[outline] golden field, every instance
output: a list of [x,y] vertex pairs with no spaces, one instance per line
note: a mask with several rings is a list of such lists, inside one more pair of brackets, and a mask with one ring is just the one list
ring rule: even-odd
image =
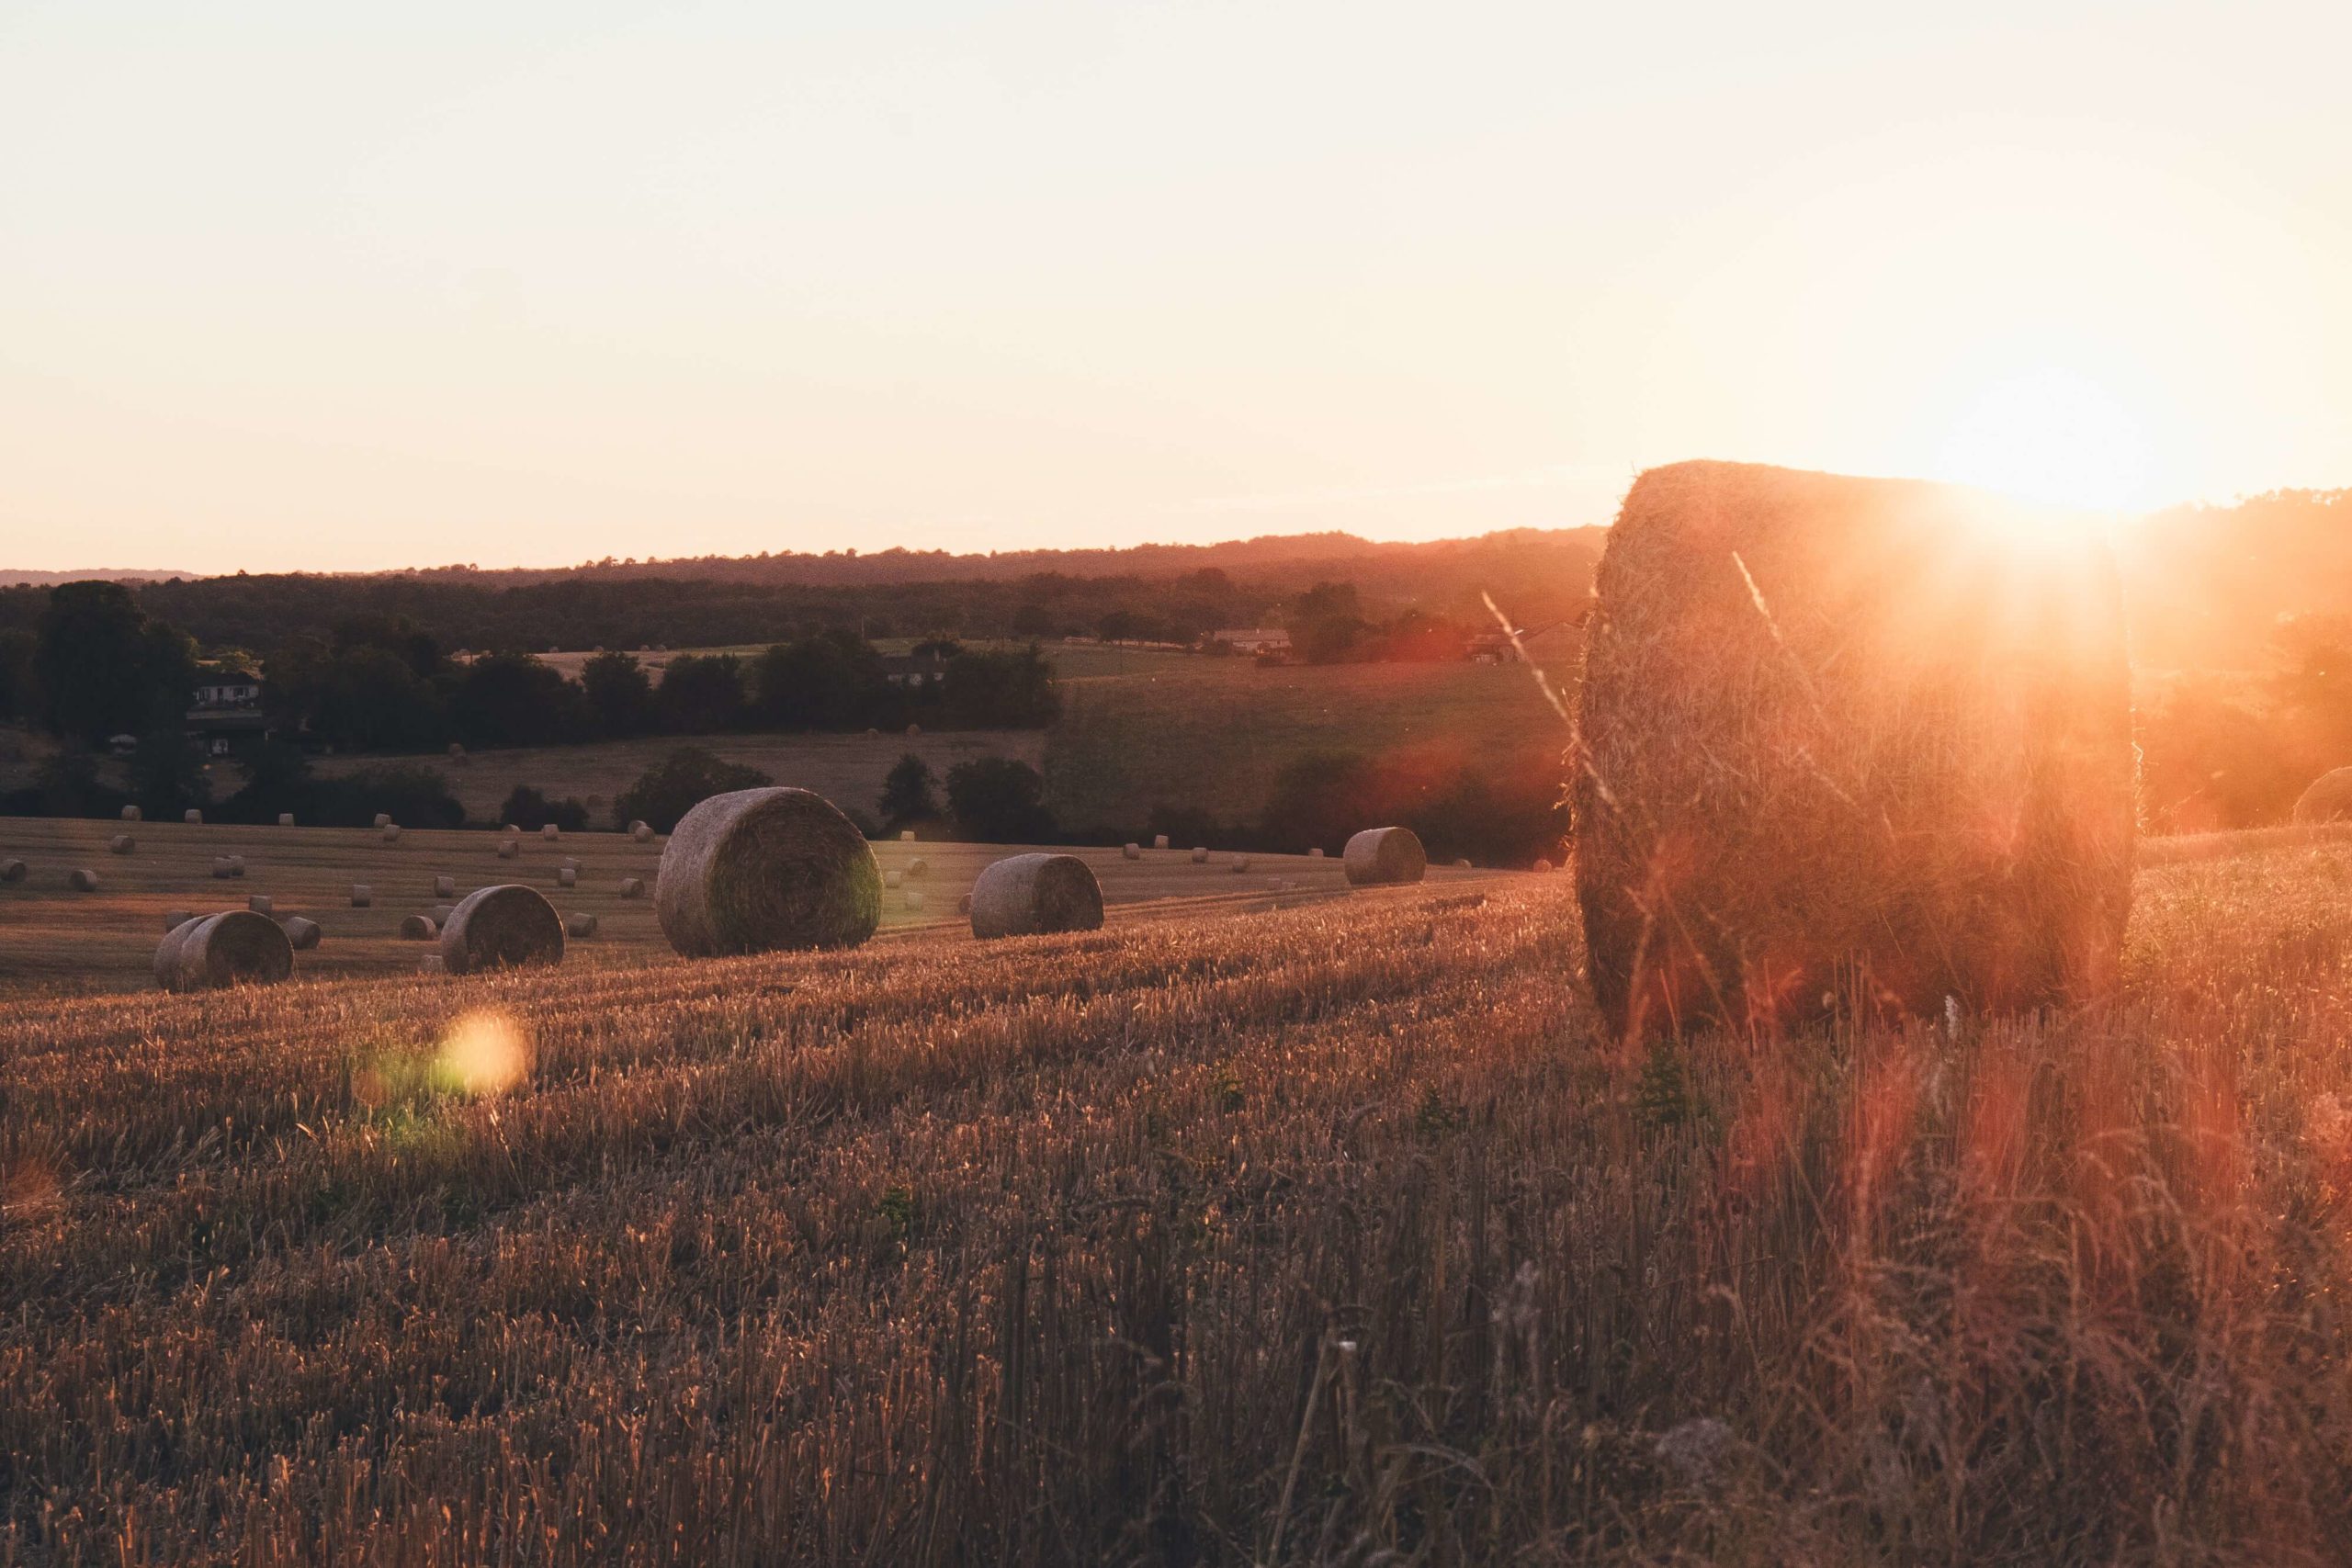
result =
[[1625,1049],[1593,1030],[1566,877],[1371,891],[1230,919],[1125,919],[1097,933],[989,943],[921,932],[846,953],[592,966],[462,980],[356,977],[202,997],[18,998],[0,1018],[0,1562],[1078,1563],[2335,1562],[2352,1540],[2352,844],[2312,835],[2162,849],[2141,874],[2123,995],[2090,1014]]

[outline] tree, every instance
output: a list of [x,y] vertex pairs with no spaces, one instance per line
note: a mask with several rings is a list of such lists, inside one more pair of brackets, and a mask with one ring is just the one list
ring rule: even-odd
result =
[[669,663],[653,697],[662,728],[672,733],[695,734],[719,732],[737,727],[745,709],[741,663],[734,655],[681,656]]
[[937,819],[942,812],[934,790],[933,772],[922,757],[908,752],[889,771],[877,804],[886,829],[896,830]]
[[1363,615],[1359,593],[1352,583],[1323,581],[1313,586],[1295,602],[1290,616],[1294,645],[1306,660],[1315,662],[1332,662],[1347,658],[1369,628]]
[[439,745],[447,735],[449,721],[438,693],[400,656],[379,647],[365,646],[331,654],[322,664],[297,666],[284,660],[301,685],[288,700],[305,703],[311,728],[321,739],[352,750],[390,751],[415,750]]
[[147,620],[126,588],[109,581],[63,583],[53,590],[38,628],[32,661],[34,679],[43,697],[44,719],[51,732],[98,746],[115,733],[138,733],[181,719],[193,690],[194,661],[187,637],[172,627]]
[[1018,607],[1011,617],[1010,628],[1016,637],[1041,637],[1054,635],[1056,623],[1050,612],[1041,605],[1030,602]]
[[727,761],[700,748],[682,747],[648,771],[616,798],[613,815],[616,826],[641,818],[658,831],[668,833],[695,805],[718,794],[768,785],[774,781],[757,769]]
[[584,804],[573,796],[553,801],[541,791],[527,784],[516,784],[499,808],[498,820],[530,833],[551,824],[567,832],[587,831],[591,817]]
[[1053,683],[1053,668],[1035,644],[1017,651],[965,653],[947,663],[943,703],[944,721],[956,727],[983,728],[1043,728],[1059,716],[1061,702]]
[[34,684],[33,671],[37,639],[31,632],[20,628],[0,629],[0,721],[34,718],[39,710],[39,695]]
[[589,714],[599,734],[610,739],[640,734],[648,725],[652,708],[652,686],[649,675],[633,654],[615,650],[597,653],[583,667],[581,682]]
[[206,777],[206,762],[202,747],[179,728],[164,728],[141,737],[129,768],[133,800],[150,816],[161,820],[191,807],[201,808],[210,804],[210,788]]
[[450,701],[451,718],[458,738],[470,745],[513,746],[553,743],[573,738],[585,727],[581,689],[563,679],[555,669],[524,654],[495,654],[478,659],[467,668]]
[[1053,818],[1043,803],[1044,779],[1034,768],[1011,758],[980,758],[957,764],[948,772],[946,784],[950,810],[960,831],[972,840],[991,842],[1042,842],[1050,840],[1056,831]]
[[879,657],[869,644],[850,631],[830,630],[788,645],[776,645],[759,657],[753,671],[753,714],[763,727],[783,730],[852,729],[894,718],[895,694],[882,671]]

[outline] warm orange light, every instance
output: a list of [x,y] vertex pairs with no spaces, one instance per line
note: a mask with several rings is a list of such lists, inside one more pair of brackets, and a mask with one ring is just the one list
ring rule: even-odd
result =
[[464,1092],[478,1095],[499,1094],[519,1083],[530,1069],[529,1041],[511,1018],[500,1011],[485,1010],[469,1013],[457,1020],[441,1043],[436,1065],[444,1076]]
[[2154,465],[2150,437],[2139,423],[2104,387],[2067,371],[2041,367],[1986,384],[1966,405],[1943,441],[1939,477],[2047,504],[2110,512],[2146,506]]

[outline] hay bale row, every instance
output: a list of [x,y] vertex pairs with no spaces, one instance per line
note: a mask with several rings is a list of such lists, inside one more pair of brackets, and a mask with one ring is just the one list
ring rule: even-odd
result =
[[1103,903],[1096,876],[1080,858],[1067,853],[1033,852],[1002,859],[983,869],[971,892],[971,926],[975,937],[992,938],[1099,929],[1103,919]]
[[1343,849],[1343,874],[1350,886],[1374,886],[1420,883],[1426,874],[1427,857],[1421,842],[1409,829],[1399,827],[1364,829],[1351,836]]
[[2089,527],[2029,516],[1977,492],[1910,481],[1858,479],[1745,465],[1690,463],[1645,473],[1629,492],[1605,549],[1589,637],[1572,818],[1589,970],[1602,1016],[1624,1035],[1710,1021],[1770,1029],[1822,1014],[1827,998],[1859,997],[1887,1011],[2001,1010],[2084,1000],[2113,985],[2130,900],[2135,821],[2135,768],[2120,589],[2103,542]]
[[169,931],[157,948],[153,966],[154,979],[165,990],[178,992],[217,989],[243,984],[274,984],[290,977],[294,967],[293,948],[285,931],[275,921],[248,910],[232,910],[190,919]]
[[679,953],[694,956],[854,945],[870,937],[881,919],[881,876],[874,854],[854,823],[823,798],[805,789],[774,786],[720,794],[698,804],[680,820],[663,850],[656,884],[657,914],[664,933]]
[[481,888],[462,900],[440,929],[440,953],[447,973],[462,976],[497,968],[560,963],[564,955],[565,926],[550,903],[535,890],[516,884]]

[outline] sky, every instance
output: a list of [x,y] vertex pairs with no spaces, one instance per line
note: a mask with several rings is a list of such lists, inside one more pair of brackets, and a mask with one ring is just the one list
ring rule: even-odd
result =
[[1336,527],[1391,539],[1602,523],[1641,468],[1698,456],[1964,479],[2102,508],[2352,482],[2351,8],[2338,4],[1429,4],[1189,0],[1175,4],[180,4],[0,0],[0,567],[339,570],[880,547],[979,549],[1216,539]]

